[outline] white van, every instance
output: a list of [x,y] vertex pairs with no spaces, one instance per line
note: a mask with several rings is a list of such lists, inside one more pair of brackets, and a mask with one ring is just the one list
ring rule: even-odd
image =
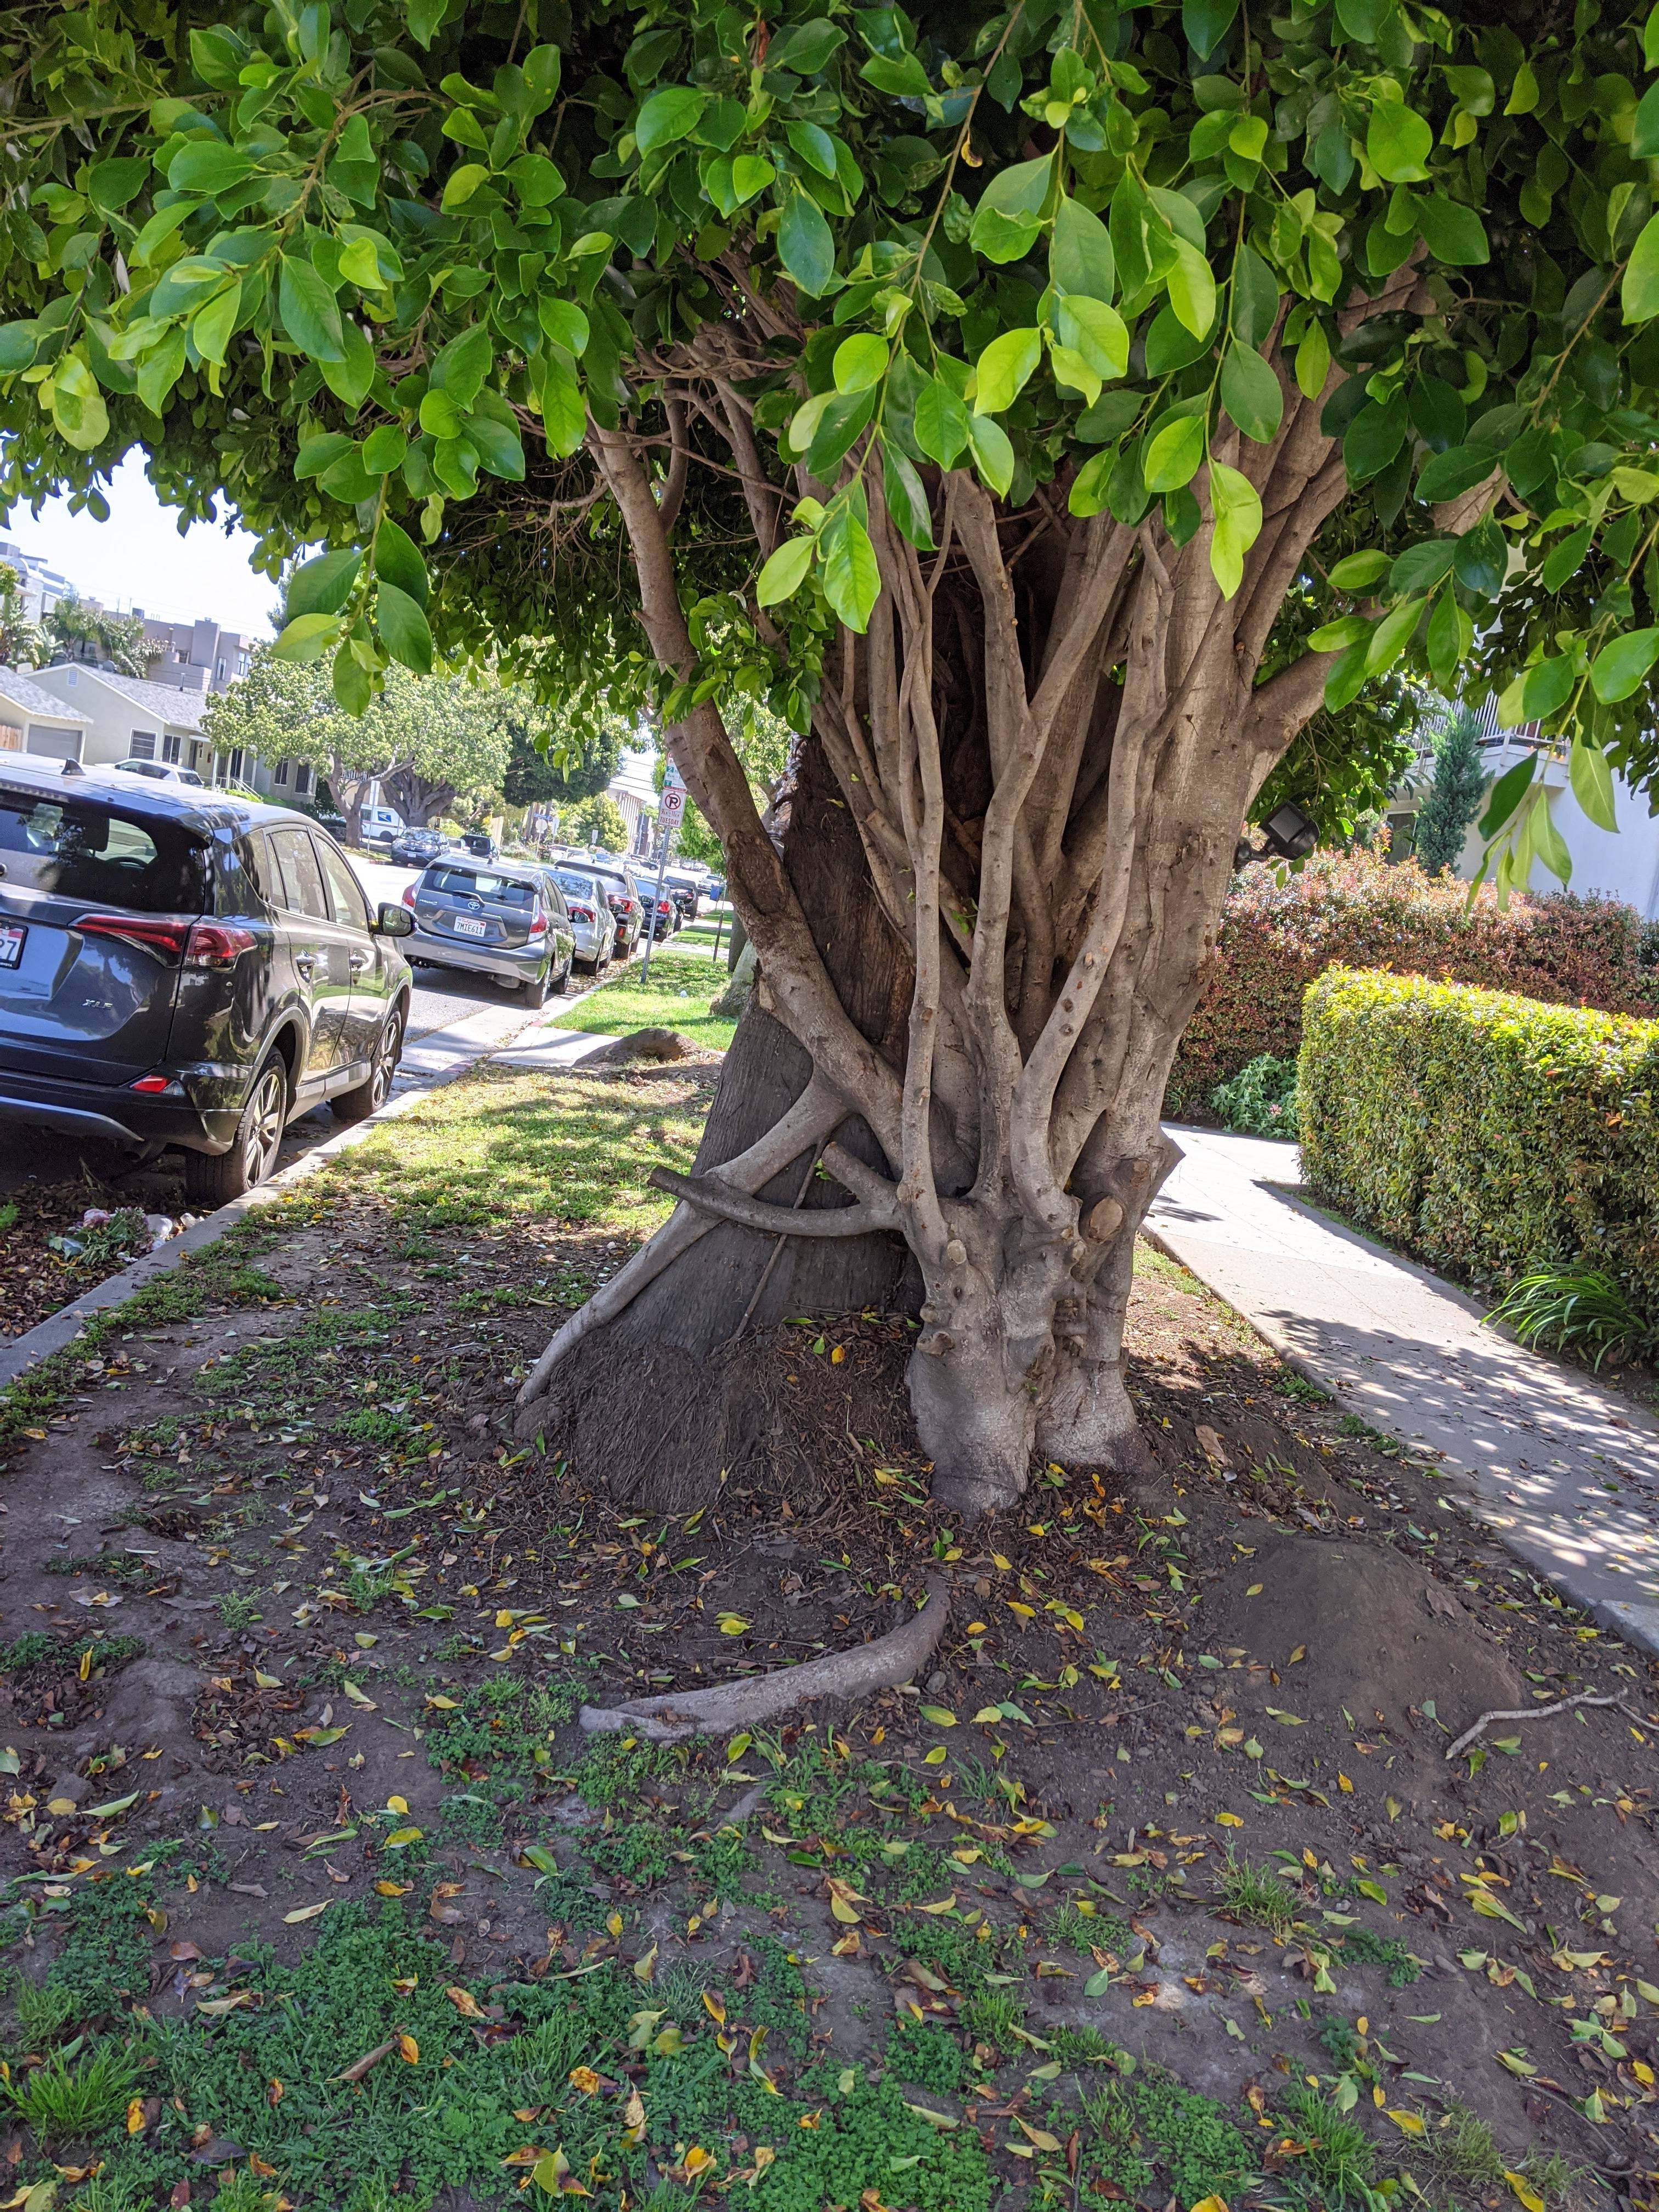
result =
[[388,843],[406,827],[402,817],[394,810],[383,806],[362,808],[361,816],[362,835],[365,844]]

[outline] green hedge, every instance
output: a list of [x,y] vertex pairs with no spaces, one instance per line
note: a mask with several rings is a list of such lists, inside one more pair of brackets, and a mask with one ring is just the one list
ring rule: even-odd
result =
[[1577,1262],[1608,1270],[1649,1322],[1659,1322],[1659,1022],[1569,1008],[1504,994],[1373,971],[1331,969],[1306,991],[1297,1096],[1304,1175],[1350,1218],[1435,1267],[1499,1289],[1533,1267]]

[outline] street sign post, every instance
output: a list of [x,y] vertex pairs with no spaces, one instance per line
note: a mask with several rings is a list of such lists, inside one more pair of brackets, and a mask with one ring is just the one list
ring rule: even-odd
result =
[[650,963],[655,939],[658,915],[661,902],[666,867],[673,838],[682,819],[686,799],[683,781],[671,760],[668,765],[664,789],[659,796],[658,811],[659,856],[656,882],[650,918],[650,928],[640,977],[642,987],[648,980]]

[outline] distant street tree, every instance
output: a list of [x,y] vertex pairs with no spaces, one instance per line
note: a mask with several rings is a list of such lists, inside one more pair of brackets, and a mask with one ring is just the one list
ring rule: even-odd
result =
[[226,692],[208,699],[203,732],[217,749],[241,745],[266,757],[307,762],[322,772],[347,820],[349,842],[360,841],[362,808],[371,784],[378,781],[391,804],[410,823],[424,824],[459,799],[500,796],[505,777],[514,720],[524,719],[526,703],[509,690],[453,678],[424,678],[395,670],[371,708],[360,717],[340,708],[326,673],[315,665],[282,660],[269,647],[255,650],[247,675]]
[[1433,781],[1418,814],[1415,856],[1429,875],[1455,870],[1470,828],[1479,813],[1488,775],[1481,757],[1480,722],[1474,711],[1462,703],[1454,709],[1435,744]]
[[613,853],[626,853],[629,840],[626,823],[618,805],[603,791],[580,802],[562,819],[561,840],[574,844],[596,848]]

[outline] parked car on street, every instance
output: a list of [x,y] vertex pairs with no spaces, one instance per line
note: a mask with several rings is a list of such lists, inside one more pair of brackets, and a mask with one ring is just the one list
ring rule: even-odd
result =
[[130,758],[114,765],[118,773],[136,775],[152,781],[170,782],[198,788],[206,788],[204,778],[196,771],[176,763],[159,762],[152,759]]
[[447,850],[450,841],[439,831],[428,828],[404,829],[392,839],[388,856],[394,861],[405,865],[423,866]]
[[615,948],[615,925],[604,887],[590,869],[561,864],[549,872],[562,890],[575,938],[575,956],[578,964],[597,975],[610,962]]
[[309,817],[228,793],[0,755],[0,1119],[109,1143],[143,1158],[180,1146],[191,1201],[217,1207],[270,1173],[288,1120],[327,1099],[342,1121],[360,1121],[385,1102],[403,1046],[411,985],[410,967],[393,940],[410,934],[409,917],[394,903],[372,911],[343,852]]
[[689,921],[696,919],[700,910],[702,890],[700,880],[680,870],[671,869],[664,876],[664,890],[674,901],[684,920]]
[[644,929],[647,896],[629,869],[615,860],[608,865],[594,862],[590,870],[604,890],[616,923],[614,952],[625,960],[630,957]]
[[653,939],[659,939],[675,933],[682,925],[684,916],[680,907],[665,888],[659,896],[655,890],[654,880],[646,896],[646,903],[650,915],[651,930]]
[[561,887],[549,872],[531,862],[481,862],[461,852],[433,860],[402,895],[416,921],[408,950],[416,963],[491,975],[511,988],[521,988],[531,1006],[542,1006],[549,994],[562,994],[567,987],[578,941]]

